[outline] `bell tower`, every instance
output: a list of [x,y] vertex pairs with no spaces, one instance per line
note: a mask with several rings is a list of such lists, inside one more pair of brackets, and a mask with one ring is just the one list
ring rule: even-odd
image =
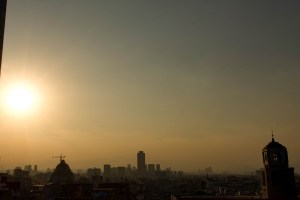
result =
[[261,169],[262,191],[262,198],[267,199],[296,199],[296,194],[294,172],[294,168],[289,167],[288,162],[288,153],[286,147],[275,141],[272,133],[272,141],[262,149],[262,154],[264,166],[264,169]]

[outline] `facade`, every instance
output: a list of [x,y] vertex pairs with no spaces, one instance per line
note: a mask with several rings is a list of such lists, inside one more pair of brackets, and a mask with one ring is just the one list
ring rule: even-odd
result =
[[294,168],[289,167],[288,160],[288,153],[286,147],[277,142],[272,137],[272,141],[264,148],[262,152],[264,167],[261,171],[262,189],[261,194],[262,192],[262,198],[267,199],[297,199],[296,192],[294,172]]
[[120,177],[126,177],[126,167],[119,166],[121,167],[117,167],[117,176]]
[[161,171],[160,164],[156,164],[156,171]]
[[87,171],[87,175],[90,177],[97,176],[101,176],[101,169],[99,168],[88,168]]
[[139,174],[145,174],[147,170],[145,159],[145,153],[143,151],[139,151],[137,154],[137,169]]
[[126,170],[126,174],[129,178],[132,174],[132,168],[130,164],[128,164]]
[[30,165],[26,165],[24,168],[25,171],[27,171],[31,172],[32,170],[32,166]]
[[34,171],[35,173],[38,172],[38,166],[36,165],[34,165]]
[[150,176],[154,176],[155,174],[155,164],[148,164],[148,173]]
[[109,177],[111,174],[111,166],[109,164],[105,164],[103,168],[104,172],[103,170],[103,176],[105,177]]
[[21,195],[26,196],[29,192],[31,188],[32,184],[32,181],[30,177],[29,176],[29,171],[22,170],[21,168],[16,168],[14,171],[13,179],[20,184]]

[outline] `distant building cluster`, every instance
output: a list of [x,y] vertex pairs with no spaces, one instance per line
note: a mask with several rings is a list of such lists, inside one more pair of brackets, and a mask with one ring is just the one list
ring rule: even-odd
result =
[[159,175],[159,174],[161,171],[160,164],[146,164],[146,156],[144,152],[143,151],[139,151],[137,154],[137,175],[142,176],[152,176]]
[[183,171],[171,171],[170,167],[163,170],[161,169],[161,165],[159,164],[146,164],[146,156],[144,152],[140,150],[137,154],[137,167],[135,167],[130,164],[129,163],[126,167],[124,166],[120,166],[116,167],[112,166],[109,164],[104,164],[103,169],[103,178],[106,180],[117,180],[121,178],[125,179],[128,178],[133,178],[146,177],[151,178],[169,176],[178,176],[183,175]]
[[170,167],[162,171],[160,164],[146,164],[146,154],[142,151],[137,152],[137,167],[132,167],[131,165],[114,167],[109,164],[104,164],[103,171],[99,168],[89,168],[86,170],[79,170],[74,174],[69,166],[64,159],[66,156],[52,157],[61,159],[59,163],[53,171],[48,168],[46,172],[38,171],[38,165],[27,165],[22,169],[21,167],[17,167],[13,170],[13,174],[9,169],[6,173],[0,173],[1,180],[0,185],[0,200],[3,196],[8,199],[51,199],[68,198],[72,199],[76,197],[81,198],[108,199],[132,199],[141,193],[144,194],[145,190],[140,189],[141,180],[155,180],[169,178],[178,178],[184,175],[182,171],[172,171]]
[[146,164],[146,154],[142,151],[137,152],[137,167],[132,167],[130,163],[126,167],[122,166],[114,167],[109,164],[105,164],[102,169],[96,167],[85,170],[80,170],[74,173],[64,159],[65,157],[61,155],[59,163],[54,170],[48,170],[44,172],[39,171],[37,165],[27,165],[23,168],[17,167],[12,171],[9,170],[5,173],[0,173],[0,199],[35,199],[39,200],[50,199],[105,199],[110,200],[114,199],[119,200],[148,200],[152,199],[161,200],[169,199],[174,200],[203,199],[268,199],[272,200],[285,199],[297,199],[300,192],[300,177],[294,175],[294,169],[288,166],[288,156],[287,149],[273,139],[262,151],[264,168],[260,170],[256,170],[253,174],[248,176],[223,174],[213,174],[212,167],[208,167],[200,171],[199,175],[187,175],[180,171],[173,171],[169,168],[162,170],[160,164]]
[[199,172],[199,174],[204,175],[212,175],[213,174],[213,170],[211,166],[206,168],[202,170],[197,171]]
[[146,164],[146,154],[142,151],[137,152],[137,167],[133,167],[129,163],[125,168],[124,166],[114,167],[109,164],[105,164],[102,172],[101,168],[89,168],[85,170],[79,170],[75,174],[64,160],[65,156],[60,155],[60,161],[54,170],[48,170],[45,172],[40,172],[37,165],[26,165],[24,168],[16,167],[12,172],[8,170],[6,173],[0,173],[0,199],[35,199],[39,200],[52,199],[89,199],[112,200],[172,200],[223,199],[227,200],[236,199],[266,199],[275,200],[284,199],[291,200],[297,199],[300,192],[300,177],[294,175],[294,169],[289,167],[287,149],[273,139],[263,150],[263,158],[264,168],[260,170],[256,170],[252,175],[247,175],[213,174],[212,167],[208,167],[200,171],[201,173],[197,175],[191,175],[185,174],[181,171],[173,171],[169,168],[162,170],[159,164]]
[[[186,175],[181,171],[172,171],[170,167],[162,170],[160,164],[146,164],[146,154],[142,151],[137,152],[137,167],[132,167],[131,165],[114,167],[109,164],[103,165],[103,174],[101,169],[96,167],[74,173],[65,160],[65,156],[60,155],[60,162],[52,172],[50,168],[45,172],[39,171],[37,165],[27,165],[23,168],[17,167],[12,171],[8,170],[4,173],[0,173],[0,200],[54,200],[65,199],[74,200],[78,199],[85,200],[213,200],[217,199],[230,200],[261,199],[278,200],[293,200],[300,199],[300,177],[294,174],[294,168],[289,166],[288,153],[287,148],[274,140],[272,135],[272,141],[262,149],[262,155],[264,168],[257,170],[255,174],[250,176],[226,175],[221,175],[213,174],[212,167],[206,168],[200,171],[200,175]],[[1,65],[3,41],[7,0],[0,0],[0,70]]]
[[49,169],[45,172],[38,171],[38,165],[27,165],[23,168],[17,167],[12,171],[9,170],[5,173],[0,173],[0,199],[36,199],[40,200],[49,199],[105,199],[110,200],[114,199],[119,200],[148,200],[152,199],[161,200],[169,199],[173,200],[204,199],[269,199],[273,200],[284,199],[297,199],[300,192],[300,177],[294,175],[294,169],[289,167],[287,149],[273,139],[262,151],[264,168],[260,170],[256,170],[253,174],[248,176],[224,174],[221,175],[213,173],[212,166],[199,171],[199,175],[189,175],[185,174],[181,171],[172,171],[171,168],[161,169],[160,164],[146,164],[146,154],[142,151],[138,151],[136,159],[136,167],[130,165],[113,167],[109,164],[104,164],[103,169],[95,167],[84,170],[79,170],[75,174],[64,160],[65,156],[54,157],[61,160],[54,170]]

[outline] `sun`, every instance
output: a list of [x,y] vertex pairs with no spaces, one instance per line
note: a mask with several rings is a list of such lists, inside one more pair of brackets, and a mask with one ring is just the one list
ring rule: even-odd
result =
[[6,99],[6,104],[9,111],[20,113],[24,113],[28,112],[33,111],[34,108],[37,102],[37,99],[36,94],[34,90],[28,86],[23,84],[19,84],[11,87],[7,90]]

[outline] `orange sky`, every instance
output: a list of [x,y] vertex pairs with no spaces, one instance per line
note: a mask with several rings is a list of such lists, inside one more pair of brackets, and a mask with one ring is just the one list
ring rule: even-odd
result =
[[[1,81],[0,142],[0,164],[4,169],[36,163],[42,169],[55,167],[59,161],[50,157],[63,153],[72,168],[102,167],[106,162],[115,166],[136,165],[136,153],[141,150],[146,152],[146,163],[160,163],[162,168],[169,167],[176,170],[195,171],[211,166],[216,171],[242,172],[254,170],[262,167],[261,149],[271,140],[271,130],[274,130],[275,138],[289,149],[290,164],[298,172],[300,168],[299,152],[300,126],[299,86],[300,82],[299,54],[300,50],[299,2],[293,2],[289,4],[256,2],[242,2],[175,1],[171,3],[157,1],[112,2],[93,1],[88,3],[77,0],[27,1],[16,0],[8,2]],[[38,106],[30,112],[19,114],[11,113],[4,103],[6,87],[16,82],[24,82],[34,88],[39,98]]]

